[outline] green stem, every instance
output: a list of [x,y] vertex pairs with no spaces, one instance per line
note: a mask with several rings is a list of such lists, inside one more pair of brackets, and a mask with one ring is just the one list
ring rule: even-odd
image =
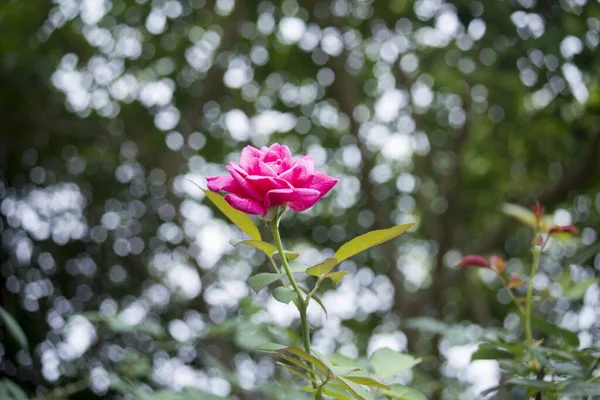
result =
[[[288,262],[284,251],[278,227],[279,227],[279,222],[283,214],[284,213],[279,213],[270,224],[272,235],[281,260],[281,263],[291,285],[297,295],[297,304],[300,315],[301,322],[301,326],[304,348],[307,354],[311,354],[310,335],[309,327],[307,319],[307,309],[309,298],[304,299],[302,292],[294,277]],[[309,367],[311,370],[311,376],[313,379],[312,386],[316,393],[318,389],[316,382],[316,376],[314,372],[314,366],[310,363],[308,363]]]
[[[533,256],[532,267],[530,275],[528,284],[528,288],[526,297],[525,312],[525,331],[527,343],[531,346],[533,343],[533,339],[531,327],[531,309],[532,305],[533,285],[533,281],[537,271],[541,255],[546,244],[548,239],[546,239],[540,247],[539,250],[535,247],[536,245],[534,243]],[[537,231],[535,237],[538,235]]]

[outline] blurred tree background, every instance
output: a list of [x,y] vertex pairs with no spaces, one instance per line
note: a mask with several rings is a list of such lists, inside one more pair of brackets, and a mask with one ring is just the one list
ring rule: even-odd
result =
[[510,260],[509,269],[523,271],[531,237],[498,211],[505,201],[527,206],[538,198],[558,223],[575,223],[582,231],[579,248],[558,247],[545,259],[535,285],[548,294],[539,305],[545,319],[577,333],[582,346],[599,345],[600,307],[598,240],[600,201],[600,2],[596,0],[389,0],[261,0],[56,0],[49,2],[6,0],[0,4],[0,159],[1,305],[22,327],[30,348],[22,350],[5,323],[0,331],[0,372],[32,395],[80,398],[137,396],[138,391],[195,388],[230,399],[304,398],[272,380],[273,360],[250,349],[277,336],[294,340],[295,311],[262,293],[251,292],[245,282],[252,271],[267,269],[265,258],[253,249],[235,250],[228,241],[242,236],[207,201],[190,180],[205,188],[205,176],[219,174],[245,145],[287,144],[296,155],[312,154],[319,170],[342,179],[329,195],[308,212],[288,216],[281,227],[289,248],[303,251],[302,262],[313,264],[355,235],[401,222],[418,222],[417,229],[399,240],[345,262],[341,268],[353,273],[321,296],[329,309],[328,319],[317,307],[310,314],[315,349],[358,357],[384,345],[422,357],[424,362],[405,380],[431,398],[473,398],[502,379],[494,361],[468,362],[482,330],[512,326],[517,318],[508,296],[489,274],[454,268],[463,253],[497,253]]

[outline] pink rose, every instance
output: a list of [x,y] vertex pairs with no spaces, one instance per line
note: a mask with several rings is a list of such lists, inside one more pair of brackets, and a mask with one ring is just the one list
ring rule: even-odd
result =
[[268,208],[286,205],[293,210],[299,212],[308,209],[332,189],[339,180],[322,173],[314,172],[314,163],[311,156],[307,155],[295,160],[287,146],[275,143],[270,148],[264,147],[259,150],[251,146],[247,146],[242,150],[239,164],[232,162],[226,167],[231,176],[217,176],[207,177],[208,188],[216,193],[221,190],[231,192],[225,196],[225,200],[234,208],[249,214],[266,215]]

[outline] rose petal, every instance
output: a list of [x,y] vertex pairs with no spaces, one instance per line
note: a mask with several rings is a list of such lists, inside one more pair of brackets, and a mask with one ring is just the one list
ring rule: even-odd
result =
[[210,191],[217,192],[222,190],[229,191],[229,188],[236,184],[235,180],[230,176],[211,176],[206,178],[207,182],[207,186]]
[[240,211],[250,214],[260,215],[264,215],[266,212],[265,208],[259,203],[246,198],[244,198],[234,194],[229,194],[225,196],[225,200],[234,208]]
[[290,169],[280,174],[278,178],[284,179],[290,183],[295,187],[304,187],[305,183],[311,179],[314,174],[314,162],[312,156],[308,155],[301,158],[295,161]]
[[311,207],[322,197],[321,193],[316,190],[312,189],[298,188],[293,190],[295,195],[292,201],[288,202],[288,206],[293,210],[297,212],[303,211]]
[[265,198],[265,208],[284,205],[287,205],[295,211],[303,211],[313,206],[317,202],[320,197],[320,192],[310,189],[298,188],[300,189],[276,189],[268,192]]
[[264,176],[250,175],[245,178],[262,196],[266,195],[269,191],[279,189],[293,189],[293,186],[284,180],[274,177]]
[[252,146],[247,146],[242,149],[240,159],[240,166],[247,171],[254,161],[259,159],[262,155],[261,151],[257,149]]
[[279,160],[286,161],[291,165],[293,161],[291,151],[287,146],[276,143],[274,142],[268,150],[266,154],[263,154],[263,161],[267,162],[271,162]]
[[317,172],[313,176],[312,180],[304,187],[316,190],[320,192],[322,197],[330,191],[339,181],[339,179],[330,176],[322,173]]
[[262,201],[262,197],[258,191],[251,185],[249,181],[246,180],[247,175],[243,176],[235,166],[231,165],[230,166],[226,166],[226,168],[229,172],[233,178],[242,189],[243,193],[238,194],[246,194],[242,197],[248,197],[255,200]]

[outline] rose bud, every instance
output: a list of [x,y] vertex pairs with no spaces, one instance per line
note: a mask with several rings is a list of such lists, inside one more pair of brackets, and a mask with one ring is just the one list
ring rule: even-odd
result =
[[485,258],[479,255],[469,255],[462,258],[457,265],[457,266],[466,267],[468,267],[490,268],[490,265],[489,261]]

